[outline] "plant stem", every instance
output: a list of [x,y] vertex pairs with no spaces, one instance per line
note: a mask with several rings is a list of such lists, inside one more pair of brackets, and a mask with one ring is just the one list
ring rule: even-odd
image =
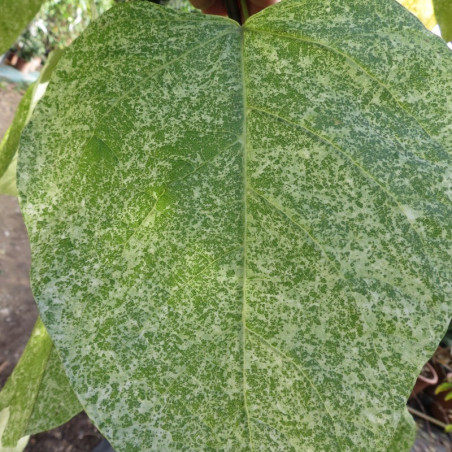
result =
[[242,15],[243,23],[245,23],[249,16],[249,13],[247,5],[246,0],[240,0],[241,9]]

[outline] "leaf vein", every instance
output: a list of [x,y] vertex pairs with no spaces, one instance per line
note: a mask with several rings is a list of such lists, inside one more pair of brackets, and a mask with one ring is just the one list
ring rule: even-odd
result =
[[[312,380],[301,365],[297,363],[290,357],[274,346],[270,343],[262,336],[258,333],[247,326],[246,328],[248,332],[255,336],[258,340],[270,350],[274,353],[280,356],[285,361],[291,364],[301,373],[304,378],[310,385],[319,401],[322,403],[334,429],[336,429],[336,424],[330,411],[327,406],[325,401],[318,390],[316,386]],[[339,450],[341,451],[343,450],[339,441],[338,435],[336,433],[335,437]]]
[[380,80],[361,64],[350,56],[339,50],[324,43],[305,37],[299,37],[291,35],[287,33],[274,32],[267,30],[263,30],[247,27],[247,30],[279,37],[303,42],[323,48],[331,52],[344,57],[349,64],[358,68],[370,79],[374,81],[384,89],[394,100],[399,107],[416,122],[419,126],[430,139],[443,147],[432,135],[414,114],[409,111],[396,97],[394,93]]
[[247,294],[247,283],[246,279],[247,275],[247,157],[246,153],[247,135],[247,121],[246,117],[247,105],[246,78],[245,71],[244,36],[242,32],[241,47],[242,88],[243,104],[243,109],[242,113],[243,117],[242,131],[243,135],[243,160],[242,165],[243,179],[242,183],[243,195],[243,270],[242,293],[241,336],[243,353],[242,370],[242,385],[244,405],[248,430],[250,450],[253,452],[252,432],[250,419],[250,415],[247,403],[247,389],[246,366],[246,314],[247,306],[246,302]]

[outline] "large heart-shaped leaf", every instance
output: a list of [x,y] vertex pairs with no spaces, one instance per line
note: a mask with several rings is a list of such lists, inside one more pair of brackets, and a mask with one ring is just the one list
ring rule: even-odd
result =
[[[30,338],[20,359],[12,374],[0,392],[0,415],[2,427],[0,431],[0,452],[7,451],[19,441],[19,445],[23,442],[20,438],[54,428],[64,423],[82,410],[66,376],[57,352],[39,317]],[[0,145],[0,193],[16,195],[16,171],[17,153],[22,129],[29,120],[36,105],[46,90],[50,76],[64,50],[57,49],[50,54],[37,82],[28,88],[19,105],[12,123]]]
[[53,81],[21,138],[18,187],[33,249],[33,288],[44,322],[60,352],[69,377],[86,410],[119,451],[166,450],[387,450],[417,374],[439,340],[450,316],[451,184],[452,106],[445,94],[452,91],[452,57],[443,42],[426,31],[412,15],[392,0],[288,0],[252,17],[242,28],[224,18],[181,14],[142,2],[119,5],[95,22],[64,56],[53,75]]

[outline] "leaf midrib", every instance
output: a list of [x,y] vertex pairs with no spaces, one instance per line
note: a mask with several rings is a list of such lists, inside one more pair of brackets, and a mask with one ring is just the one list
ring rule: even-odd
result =
[[242,163],[243,193],[243,261],[242,294],[241,332],[243,360],[242,363],[242,384],[244,408],[247,424],[250,450],[253,451],[252,432],[247,400],[246,358],[246,313],[247,307],[246,303],[247,295],[247,283],[246,279],[247,269],[247,183],[247,121],[246,117],[247,109],[247,92],[246,87],[244,43],[244,29],[242,26],[241,31],[241,50],[240,59],[241,57],[242,93],[243,106],[242,115],[243,120],[242,127],[242,135],[243,157]]
[[274,352],[283,357],[294,365],[308,382],[324,407],[329,418],[332,424],[332,428],[336,431],[333,436],[339,451],[344,450],[338,436],[336,428],[336,424],[326,404],[317,388],[306,372],[290,358],[282,352],[273,346],[263,337],[256,332],[250,329],[246,324],[246,317],[247,281],[246,277],[247,271],[247,202],[248,194],[256,191],[250,186],[248,186],[247,175],[247,111],[253,108],[248,107],[247,96],[246,68],[244,54],[244,34],[245,28],[242,27],[241,45],[242,81],[243,111],[243,123],[242,128],[243,132],[243,162],[242,166],[243,176],[243,194],[244,192],[243,205],[244,230],[243,237],[243,273],[242,292],[243,296],[242,305],[242,337],[243,359],[243,374],[242,378],[243,384],[243,389],[244,409],[246,414],[249,437],[249,443],[251,452],[253,452],[253,448],[251,422],[251,417],[248,408],[247,400],[246,357],[246,337],[247,331],[253,334]]

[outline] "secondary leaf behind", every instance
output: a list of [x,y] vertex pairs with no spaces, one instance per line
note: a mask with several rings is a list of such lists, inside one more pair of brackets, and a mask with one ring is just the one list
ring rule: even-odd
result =
[[446,41],[452,41],[452,2],[449,0],[433,0],[434,11],[437,20],[440,27],[442,37]]
[[44,0],[0,0],[0,54],[5,53],[37,13],[44,2]]
[[14,447],[21,438],[36,433],[52,429],[66,422],[82,410],[65,374],[59,357],[41,320],[38,319],[25,349],[16,367],[0,393],[0,411],[6,422],[0,442],[1,447]]
[[51,73],[65,50],[60,49],[56,49],[50,53],[37,81],[28,87],[18,106],[14,117],[12,123],[5,134],[0,144],[0,194],[17,195],[16,182],[17,155],[19,147],[20,137],[23,129],[28,122],[37,103],[44,94],[50,79]]

